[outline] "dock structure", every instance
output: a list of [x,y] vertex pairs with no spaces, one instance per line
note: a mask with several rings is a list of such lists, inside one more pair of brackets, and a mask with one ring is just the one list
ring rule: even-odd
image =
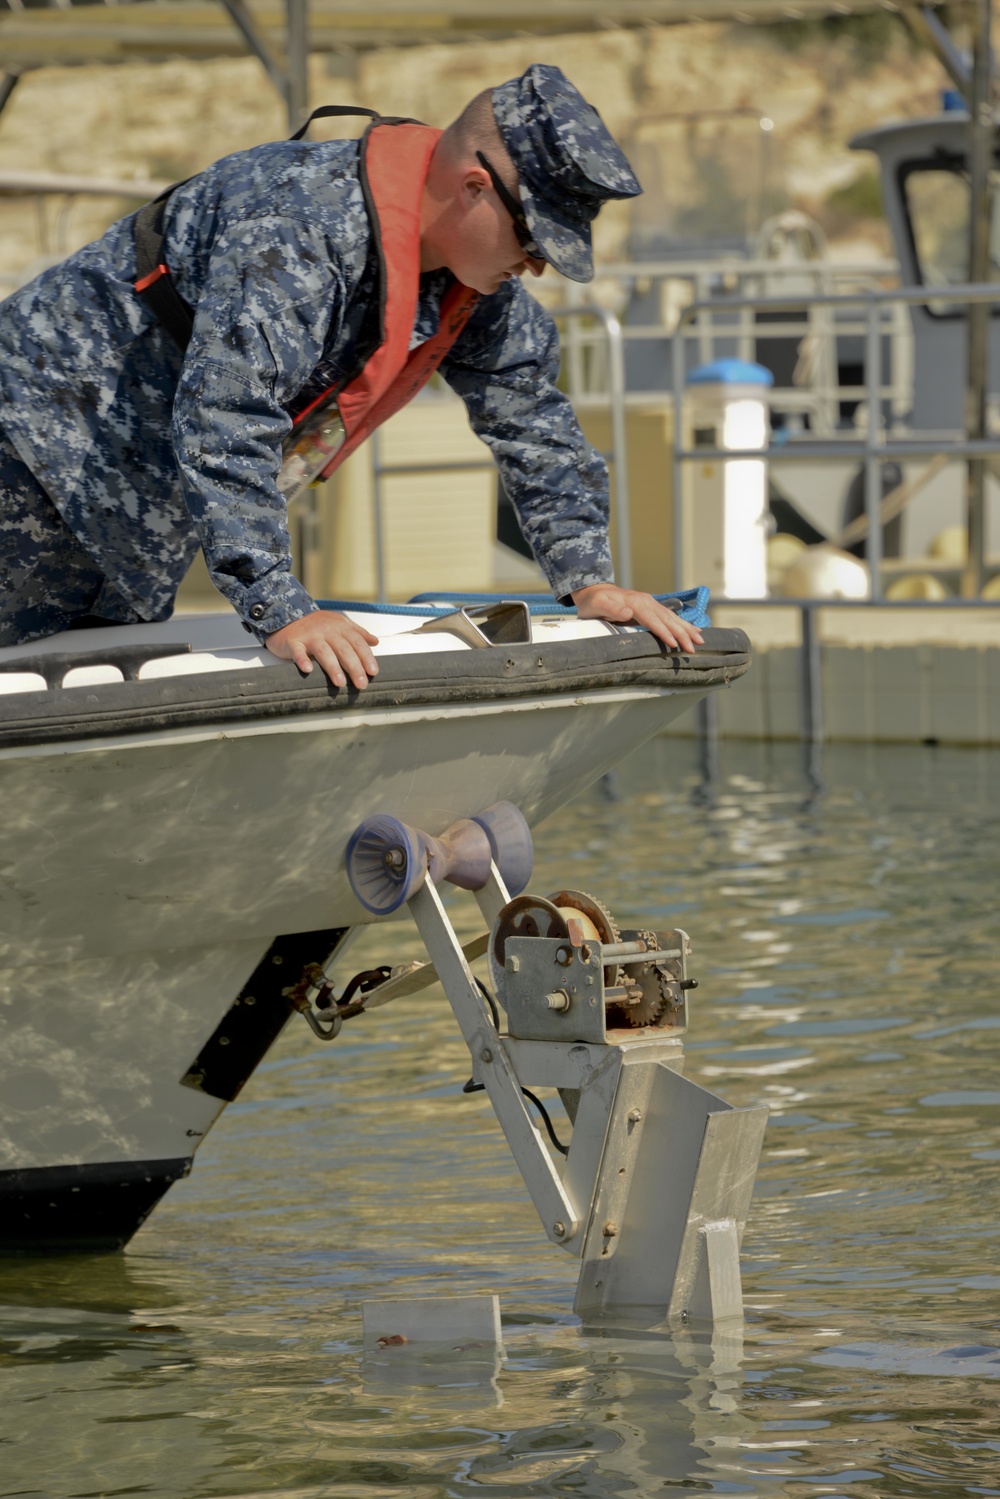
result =
[[668,731],[673,734],[785,741],[988,746],[1000,745],[1000,605],[956,600],[943,604],[850,603],[839,601],[726,601],[713,608],[713,623],[744,628],[754,644],[754,665],[741,682]]

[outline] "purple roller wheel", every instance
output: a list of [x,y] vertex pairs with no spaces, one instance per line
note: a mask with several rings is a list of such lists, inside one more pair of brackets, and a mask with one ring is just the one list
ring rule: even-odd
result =
[[390,914],[406,903],[422,884],[427,868],[426,851],[418,833],[391,815],[381,815],[369,819],[359,825],[348,843],[346,854],[346,868],[351,889],[362,906],[372,914],[382,916]]
[[512,898],[524,890],[531,876],[533,865],[533,844],[530,829],[523,815],[517,807],[508,801],[501,801],[486,809],[472,819],[484,830],[489,840],[494,861]]

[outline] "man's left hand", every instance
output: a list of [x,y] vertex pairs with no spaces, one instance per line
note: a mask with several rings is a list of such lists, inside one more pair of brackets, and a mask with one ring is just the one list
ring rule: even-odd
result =
[[616,624],[634,624],[644,627],[670,647],[689,653],[704,641],[700,630],[680,619],[678,615],[661,604],[649,594],[637,590],[625,589],[609,583],[590,585],[574,591],[572,596],[580,618],[603,619]]

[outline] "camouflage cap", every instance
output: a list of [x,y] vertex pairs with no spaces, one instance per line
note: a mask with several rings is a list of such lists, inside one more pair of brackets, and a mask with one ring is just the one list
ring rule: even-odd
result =
[[546,260],[570,280],[589,281],[593,275],[591,224],[605,201],[637,196],[642,190],[628,162],[598,114],[556,66],[535,64],[519,77],[496,87],[492,92],[493,113],[504,144],[519,174],[521,203],[534,242]]

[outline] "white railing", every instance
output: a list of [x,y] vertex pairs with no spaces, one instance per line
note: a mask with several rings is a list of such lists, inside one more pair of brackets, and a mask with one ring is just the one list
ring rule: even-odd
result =
[[[846,265],[825,260],[785,262],[735,259],[619,263],[597,268],[592,284],[569,286],[566,300],[573,306],[609,305],[620,317],[625,345],[660,343],[670,347],[678,330],[691,350],[690,363],[706,364],[724,354],[753,361],[760,340],[796,340],[798,360],[792,384],[778,387],[771,404],[794,423],[808,418],[811,431],[831,434],[837,429],[842,403],[863,400],[864,387],[838,383],[837,340],[867,337],[867,324],[847,302],[832,311],[825,298],[885,289],[898,280],[898,268],[891,260]],[[565,327],[564,368],[567,390],[574,402],[586,404],[607,398],[607,373],[603,360],[604,341],[600,330],[577,323]],[[913,371],[912,333],[905,306],[893,309],[884,332],[889,342],[887,398],[895,421],[904,419],[912,399]],[[632,402],[670,391],[670,353],[664,347],[664,382],[651,388],[629,377],[629,396]],[[629,321],[640,299],[653,302],[656,316],[640,322]],[[780,319],[768,305],[777,297],[788,303]],[[700,309],[693,323],[684,316],[692,305]],[[774,321],[758,321],[759,303]]]
[[[675,568],[679,569],[683,542],[683,507],[680,503],[685,462],[722,461],[751,457],[778,464],[792,460],[822,462],[853,457],[864,464],[864,513],[867,523],[866,556],[870,570],[873,601],[881,598],[882,532],[882,502],[881,465],[888,461],[945,456],[951,459],[984,460],[1000,454],[1000,437],[970,439],[961,432],[897,436],[898,426],[886,413],[892,389],[882,381],[882,348],[885,326],[897,309],[934,302],[963,306],[974,303],[1000,304],[1000,284],[938,288],[916,287],[814,297],[812,303],[834,311],[861,308],[865,333],[865,383],[860,389],[867,406],[865,431],[833,438],[800,434],[787,441],[773,442],[765,449],[685,448],[683,421],[674,422],[674,528]],[[684,323],[692,323],[712,305],[693,303],[681,313],[672,347],[672,393],[676,411],[680,413],[686,381]],[[793,311],[800,303],[781,298],[744,298],[737,301],[754,310]],[[772,403],[781,406],[781,391],[771,391]],[[970,558],[978,573],[982,572],[982,557]]]
[[[753,450],[752,457],[772,462],[857,460],[863,467],[866,543],[874,599],[881,598],[882,540],[882,464],[903,459],[994,461],[1000,456],[1000,437],[970,441],[961,431],[915,433],[905,425],[913,400],[913,336],[909,309],[914,305],[1000,303],[1000,286],[901,287],[889,286],[896,269],[890,262],[838,266],[827,261],[784,263],[732,259],[728,261],[634,263],[600,267],[591,286],[570,292],[570,303],[584,313],[599,298],[617,308],[626,358],[630,347],[652,340],[662,342],[664,375],[653,390],[630,378],[626,404],[643,404],[653,397],[674,403],[673,508],[675,587],[682,586],[683,529],[682,480],[686,462],[751,457],[750,451],[684,447],[683,397],[690,368],[726,355],[753,360],[760,340],[799,339],[794,381],[760,393],[784,422],[766,450]],[[610,399],[603,330],[582,319],[564,330],[564,379],[571,398],[582,407]],[[862,383],[842,384],[838,377],[838,341],[857,339]],[[637,323],[625,321],[636,301],[658,287],[659,321]],[[856,407],[852,426],[846,428],[840,412],[851,402]],[[968,565],[981,575],[981,555]],[[918,491],[922,480],[902,487]]]

